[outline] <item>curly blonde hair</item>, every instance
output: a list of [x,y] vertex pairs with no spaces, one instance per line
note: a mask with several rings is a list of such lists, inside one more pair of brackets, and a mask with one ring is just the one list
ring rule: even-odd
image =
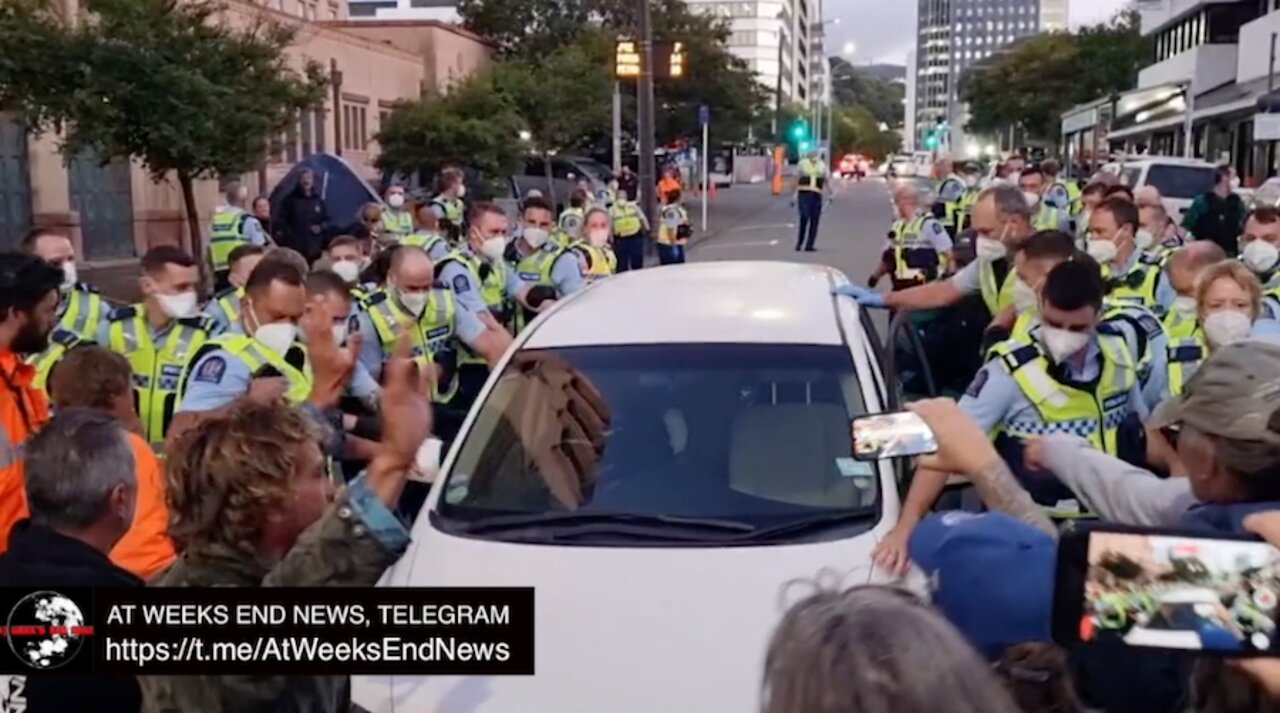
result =
[[170,513],[169,534],[180,550],[202,550],[219,544],[256,557],[268,514],[283,507],[304,446],[317,443],[322,434],[299,410],[282,404],[269,405],[244,404],[179,436],[168,453],[166,469],[167,501]]

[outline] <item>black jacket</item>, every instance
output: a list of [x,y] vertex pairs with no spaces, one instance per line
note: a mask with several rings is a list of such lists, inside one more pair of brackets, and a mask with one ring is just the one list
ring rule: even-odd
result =
[[[323,251],[331,229],[330,220],[324,200],[314,190],[309,194],[303,194],[301,187],[298,187],[283,200],[276,227],[279,242],[282,246],[291,248],[299,252],[310,261],[318,259]],[[312,231],[313,226],[319,226],[320,230],[316,232]]]
[[[28,519],[15,524],[10,534],[10,549],[0,556],[0,585],[7,587],[34,588],[81,587],[142,587],[145,583],[133,574],[115,565],[101,552],[80,541],[34,524]],[[136,679],[132,677],[45,675],[26,677],[24,692],[28,713],[60,713],[66,711],[104,711],[112,713],[135,713],[141,709],[141,693]]]

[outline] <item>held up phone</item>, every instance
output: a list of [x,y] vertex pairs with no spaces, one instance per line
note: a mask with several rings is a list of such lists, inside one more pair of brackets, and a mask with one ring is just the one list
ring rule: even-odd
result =
[[1280,593],[1280,550],[1265,542],[1243,537],[1214,538],[1162,530],[1115,527],[1103,527],[1067,533],[1060,539],[1053,611],[1053,638],[1065,647],[1106,642],[1141,648],[1197,652],[1218,656],[1280,655],[1280,635],[1276,632],[1277,598]]
[[897,457],[920,455],[936,452],[938,446],[929,426],[915,413],[903,411],[885,414],[877,414],[858,417],[852,420],[853,454],[855,459],[861,461],[872,461]]

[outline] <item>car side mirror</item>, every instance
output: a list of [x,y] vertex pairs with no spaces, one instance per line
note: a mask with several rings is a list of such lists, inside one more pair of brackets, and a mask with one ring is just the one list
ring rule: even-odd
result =
[[434,483],[440,471],[443,452],[443,441],[436,438],[428,438],[420,447],[416,455],[414,467],[410,475],[410,480],[427,483]]

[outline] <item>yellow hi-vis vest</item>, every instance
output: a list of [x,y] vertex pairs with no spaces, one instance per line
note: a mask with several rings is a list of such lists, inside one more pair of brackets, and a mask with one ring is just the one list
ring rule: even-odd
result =
[[[1157,319],[1150,311],[1141,306],[1104,300],[1101,317],[1102,328],[1122,322],[1130,325],[1135,335],[1137,352],[1130,352],[1131,359],[1135,365],[1139,374],[1144,375],[1150,371],[1154,362],[1154,353],[1148,348],[1153,337],[1151,330],[1161,328]],[[1031,311],[1018,314],[1010,334],[1009,340],[1029,343],[1035,340],[1030,331],[1036,322],[1036,314]],[[997,344],[989,350],[986,357],[988,360],[996,356]]]
[[585,211],[583,208],[567,207],[561,214],[558,221],[557,226],[560,231],[575,239],[581,236],[582,230],[585,220]]
[[1199,328],[1197,315],[1186,316],[1177,310],[1171,309],[1165,316],[1162,323],[1163,327],[1169,338],[1171,343],[1175,340],[1191,337]]
[[609,210],[612,222],[613,231],[615,238],[628,238],[639,234],[643,228],[643,224],[639,208],[634,202],[627,200],[618,200],[613,203]]
[[209,249],[210,261],[214,270],[219,272],[228,270],[230,254],[235,248],[249,242],[244,233],[244,224],[250,216],[244,209],[232,207],[226,207],[213,215]]
[[[536,286],[555,286],[551,275],[555,264],[561,255],[570,250],[569,247],[548,243],[541,248],[520,259],[516,265],[517,276],[521,281],[532,283]],[[517,332],[523,330],[533,319],[537,314],[518,306],[515,310],[515,317],[514,326]]]
[[615,253],[608,246],[596,247],[584,241],[579,241],[571,246],[585,261],[583,272],[584,279],[590,285],[614,274],[616,270],[617,261]]
[[797,190],[804,191],[822,192],[825,186],[826,174],[826,166],[820,161],[814,161],[806,157],[801,159],[797,164],[798,174]]
[[1101,373],[1093,392],[1060,382],[1050,374],[1051,363],[1038,344],[1008,340],[997,347],[996,355],[1003,367],[1013,378],[1026,398],[1034,405],[1040,417],[1038,422],[1005,421],[1000,428],[1011,436],[1027,439],[1060,433],[1073,434],[1087,439],[1099,450],[1116,457],[1118,451],[1118,429],[1130,412],[1130,394],[1137,381],[1137,371],[1122,337],[1100,334],[1097,338],[1102,360]]
[[117,309],[111,316],[108,331],[108,347],[127,358],[131,366],[135,400],[145,437],[153,446],[162,446],[170,420],[179,404],[185,373],[193,357],[209,339],[214,329],[212,321],[202,316],[184,318],[173,321],[159,344],[153,342],[144,304],[137,304]]
[[1199,366],[1209,355],[1209,349],[1202,331],[1196,328],[1190,336],[1170,340],[1168,356],[1168,388],[1171,396],[1179,396],[1184,392],[1187,381],[1192,377]]
[[401,245],[419,247],[429,253],[439,244],[448,244],[447,238],[439,233],[419,231],[410,234],[400,239]]
[[1113,301],[1140,304],[1159,316],[1163,316],[1164,310],[1156,298],[1156,291],[1161,271],[1159,258],[1144,254],[1140,256],[1134,267],[1125,275],[1111,276],[1111,265],[1102,265],[1103,276],[1109,288],[1108,298]]
[[[512,305],[506,294],[507,290],[507,274],[503,265],[496,267],[488,266],[482,258],[460,250],[455,250],[446,255],[436,266],[437,273],[449,262],[456,261],[468,267],[481,283],[480,288],[480,295],[489,311],[501,325],[510,325],[512,318]],[[464,344],[460,344],[458,364],[476,364],[487,365],[485,358],[475,353]]]
[[398,241],[414,232],[412,215],[408,211],[389,208],[382,212],[381,220],[383,229],[385,235]]
[[1068,197],[1068,204],[1063,207],[1071,216],[1075,216],[1079,214],[1082,209],[1082,190],[1074,180],[1057,180],[1050,187],[1062,186],[1066,192]]
[[[1017,278],[1015,273],[1012,269],[1008,258],[1002,258],[997,261],[982,261],[979,267],[980,289],[983,300],[989,312],[994,316],[1013,304],[1012,290]],[[1009,269],[1001,282],[997,285],[997,271],[995,267],[995,262],[1000,262]]]
[[35,388],[47,391],[48,378],[53,368],[65,354],[79,346],[93,344],[93,340],[86,339],[58,325],[49,336],[50,343],[49,347],[38,354],[29,356],[25,361],[36,369],[36,375],[32,383]]
[[240,309],[245,292],[243,287],[233,287],[216,294],[211,301],[216,303],[226,317],[229,326],[233,326],[239,321],[240,315]]
[[975,187],[967,189],[958,202],[957,209],[957,213],[955,217],[956,237],[958,237],[959,233],[967,229],[971,218],[971,212],[978,199],[981,194],[981,189]]
[[924,226],[931,216],[918,215],[909,221],[898,219],[891,225],[893,261],[895,288],[902,283],[921,283],[935,279],[941,268],[940,257],[932,243],[921,237]]
[[[208,353],[220,349],[242,362],[255,377],[263,368],[270,366],[289,383],[284,396],[288,402],[295,405],[306,401],[311,395],[314,379],[305,346],[296,341],[291,349],[299,349],[303,357],[301,368],[296,367],[280,355],[263,346],[250,336],[238,333],[227,333],[208,340],[200,350],[190,359],[189,366],[192,366]],[[184,376],[182,394],[186,392],[187,380]]]
[[[383,351],[384,360],[390,357],[394,349],[396,336],[403,328],[409,328],[413,347],[413,357],[421,364],[448,364],[456,354],[456,317],[457,309],[455,295],[449,289],[433,288],[421,316],[416,319],[401,308],[387,291],[379,291],[367,300],[367,310]],[[456,369],[446,369],[445,383],[434,383],[432,387],[432,399],[437,402],[448,402],[456,394],[458,383]]]
[[108,316],[111,308],[101,297],[93,287],[81,284],[77,284],[63,296],[66,306],[58,322],[58,326],[77,335],[83,339],[90,340],[95,339],[100,322]]
[[1063,216],[1063,212],[1047,204],[1040,202],[1038,212],[1033,216],[1032,223],[1032,227],[1038,231],[1043,230],[1059,230]]

